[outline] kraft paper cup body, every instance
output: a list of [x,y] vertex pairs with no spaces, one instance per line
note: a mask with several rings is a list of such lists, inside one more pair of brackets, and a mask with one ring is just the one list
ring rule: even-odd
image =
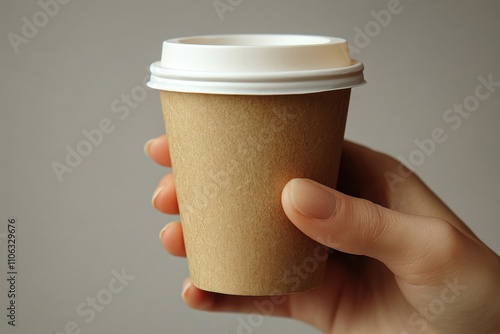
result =
[[[305,59],[293,60],[287,64],[287,59],[311,54],[314,63],[314,45],[319,45],[328,52],[326,37],[284,35],[282,40],[273,35],[225,35],[186,38],[172,49],[164,46],[162,62],[153,64],[150,86],[159,90],[168,139],[190,273],[192,283],[200,289],[233,295],[277,295],[301,292],[320,286],[323,281],[328,253],[324,246],[304,235],[288,220],[281,206],[281,192],[286,183],[293,178],[310,178],[332,188],[336,184],[351,88],[364,82],[357,63],[349,59],[342,41],[337,51],[330,54],[335,60],[317,60],[315,65],[303,65]],[[209,55],[223,57],[220,64],[202,64]],[[266,50],[266,58],[259,58],[258,48]],[[208,54],[193,54],[208,46]],[[294,70],[298,63],[306,67]],[[273,67],[272,62],[279,62],[281,66]],[[245,67],[243,61],[252,62]],[[353,74],[353,62],[357,72]],[[229,51],[219,50],[228,47]]]
[[192,283],[201,289],[229,294],[248,295],[273,295],[304,291],[319,286],[323,281],[327,252],[322,246],[302,233],[288,220],[281,206],[281,192],[286,183],[293,178],[309,178],[331,187],[335,186],[350,93],[350,89],[302,95],[256,96],[238,95],[216,95],[161,91],[161,98],[170,147],[177,192]]

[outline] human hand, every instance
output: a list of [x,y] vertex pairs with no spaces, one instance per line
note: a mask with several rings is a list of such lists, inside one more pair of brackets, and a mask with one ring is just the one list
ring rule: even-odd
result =
[[[194,287],[188,279],[184,282],[182,296],[189,306],[198,310],[232,312],[261,313],[265,304],[266,315],[290,317],[311,324],[325,333],[392,333],[397,334],[420,333],[487,334],[500,333],[500,258],[481,242],[466,226],[418,177],[402,167],[399,162],[385,155],[346,141],[344,147],[337,191],[304,179],[292,179],[285,187],[282,194],[283,209],[293,224],[307,235],[336,250],[330,257],[324,285],[314,290],[282,297],[278,304],[275,298],[235,296],[207,292]],[[178,208],[173,178],[170,172],[161,181],[153,197],[153,206],[163,213],[178,214]],[[181,223],[175,222],[167,225],[159,234],[165,250],[176,256],[185,256]],[[154,161],[164,166],[171,166],[166,135],[147,143],[145,150]],[[398,183],[386,180],[389,175],[399,175]]]

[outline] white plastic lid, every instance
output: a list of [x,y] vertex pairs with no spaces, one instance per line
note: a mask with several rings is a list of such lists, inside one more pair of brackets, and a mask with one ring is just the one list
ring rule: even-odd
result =
[[350,58],[347,41],[343,39],[334,37],[302,35],[214,35],[177,38],[164,41],[161,60],[151,65],[151,76],[148,86],[155,89],[173,91],[199,93],[256,95],[301,94],[348,88],[364,84],[363,64]]

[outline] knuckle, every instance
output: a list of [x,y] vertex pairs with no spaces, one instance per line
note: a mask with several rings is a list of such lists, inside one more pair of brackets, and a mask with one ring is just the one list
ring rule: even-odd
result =
[[378,244],[384,240],[386,235],[387,219],[386,215],[383,208],[380,205],[367,205],[366,215],[368,219],[367,224],[365,231],[365,240],[366,240],[374,244]]
[[421,253],[413,263],[414,271],[420,274],[419,276],[425,275],[426,279],[430,281],[442,277],[442,275],[456,271],[458,263],[462,263],[467,255],[468,247],[465,247],[463,235],[452,225],[443,219],[437,218],[432,218],[433,220],[429,234],[428,245],[425,252]]
[[376,244],[381,242],[386,238],[387,215],[382,207],[366,200],[360,200],[362,205],[358,205],[355,210],[352,206],[349,213],[351,217],[355,217],[354,228],[354,233],[356,233],[361,240],[368,244]]
[[440,218],[436,218],[433,228],[434,241],[437,246],[437,250],[440,252],[439,257],[445,260],[451,260],[455,258],[462,253],[465,248],[463,243],[463,235],[452,225],[446,221]]

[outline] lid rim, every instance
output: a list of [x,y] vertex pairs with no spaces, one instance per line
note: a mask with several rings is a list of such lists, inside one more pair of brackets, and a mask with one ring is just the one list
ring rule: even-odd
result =
[[347,41],[343,38],[314,35],[280,34],[229,34],[227,35],[211,35],[176,38],[164,41],[161,60],[155,62],[150,66],[151,76],[148,86],[155,89],[220,94],[271,95],[284,92],[294,94],[315,92],[354,87],[364,83],[363,64],[350,56]]
[[259,79],[264,80],[272,80],[276,78],[285,78],[288,80],[295,80],[306,77],[339,76],[354,73],[363,72],[364,68],[363,64],[353,59],[352,61],[352,65],[340,68],[318,69],[312,70],[265,72],[221,72],[199,71],[194,71],[166,68],[162,67],[160,61],[154,62],[150,67],[152,75],[168,78],[172,77],[179,78],[191,78],[201,80],[226,80],[231,81],[235,79],[243,81],[250,80],[255,80]]
[[[319,35],[297,34],[246,34],[223,34],[201,35],[175,38],[169,39],[163,42],[184,47],[199,47],[220,48],[224,47],[237,48],[254,48],[299,47],[318,46],[332,44],[343,44],[348,42],[345,39],[338,37]],[[196,40],[203,40],[208,41],[218,39],[230,39],[232,38],[245,38],[243,39],[256,38],[267,39],[286,38],[290,39],[292,38],[299,39],[299,38],[303,40],[308,38],[312,40],[322,40],[318,43],[305,43],[273,44],[230,44],[204,43],[189,43],[183,41]]]
[[362,74],[358,73],[353,74],[340,77],[324,77],[317,80],[287,81],[235,81],[231,82],[225,81],[217,81],[209,80],[205,81],[195,80],[188,80],[181,78],[162,78],[152,76],[150,81],[146,84],[151,88],[161,90],[194,93],[233,95],[288,95],[305,94],[336,90],[347,89],[360,86],[366,83]]

